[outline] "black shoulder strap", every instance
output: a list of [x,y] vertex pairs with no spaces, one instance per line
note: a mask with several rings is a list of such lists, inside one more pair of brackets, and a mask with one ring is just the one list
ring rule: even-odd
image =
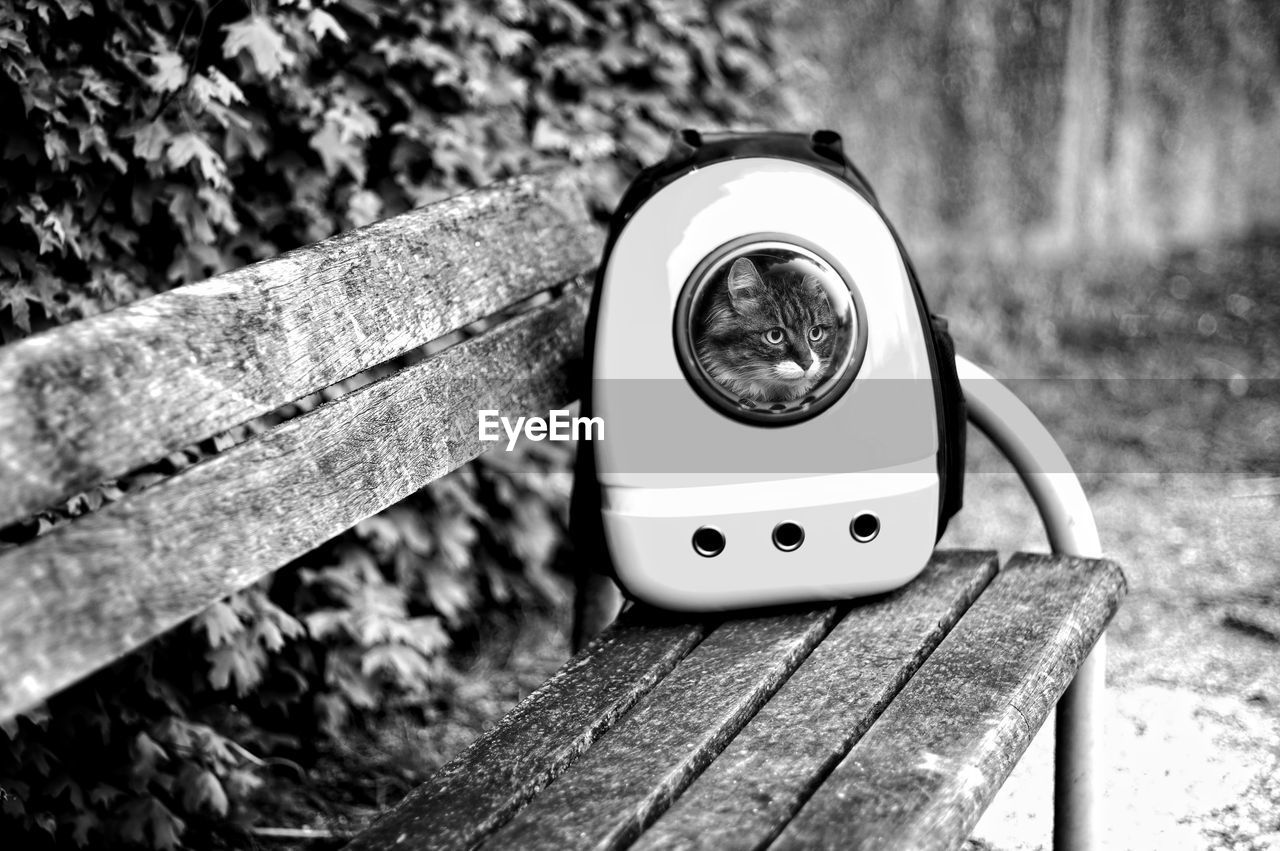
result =
[[949,322],[943,317],[930,313],[930,320],[937,357],[937,382],[940,393],[944,418],[943,431],[940,435],[939,461],[941,496],[937,539],[941,538],[951,517],[961,509],[963,500],[967,423],[966,405],[956,367],[954,342],[949,332]]

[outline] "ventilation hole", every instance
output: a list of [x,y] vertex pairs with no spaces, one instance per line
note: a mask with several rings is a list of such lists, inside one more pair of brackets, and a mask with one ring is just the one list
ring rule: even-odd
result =
[[778,524],[774,529],[772,534],[773,542],[778,549],[787,552],[797,549],[803,542],[805,537],[803,527],[793,522],[787,521]]
[[693,534],[693,547],[698,554],[707,557],[713,557],[718,555],[723,551],[725,544],[725,537],[717,528],[710,526],[702,526]]
[[874,513],[865,512],[856,516],[850,524],[850,531],[853,538],[859,542],[865,543],[874,539],[880,530],[880,520]]

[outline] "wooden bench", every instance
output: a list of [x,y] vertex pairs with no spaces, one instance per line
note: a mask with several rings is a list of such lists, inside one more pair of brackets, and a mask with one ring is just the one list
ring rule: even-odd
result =
[[[599,235],[586,212],[572,172],[521,177],[0,348],[0,528],[96,485],[144,468],[177,449],[216,438],[216,454],[0,553],[0,717],[17,714],[481,453],[476,410],[536,413],[568,404]],[[957,847],[964,839],[1103,631],[1124,590],[1123,576],[1107,561],[1019,554],[999,571],[991,553],[939,552],[922,578],[896,593],[859,602],[686,620],[636,606],[468,750],[356,840],[352,848],[577,847]],[[326,401],[247,438],[242,425],[321,390]]]

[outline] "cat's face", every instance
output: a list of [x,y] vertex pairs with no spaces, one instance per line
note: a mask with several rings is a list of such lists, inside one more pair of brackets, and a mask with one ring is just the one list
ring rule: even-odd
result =
[[800,398],[824,378],[830,366],[836,330],[835,317],[819,279],[796,271],[771,270],[762,275],[749,258],[738,258],[732,265],[722,290],[712,295],[697,344],[698,357],[711,377],[737,395],[762,403],[790,402]]

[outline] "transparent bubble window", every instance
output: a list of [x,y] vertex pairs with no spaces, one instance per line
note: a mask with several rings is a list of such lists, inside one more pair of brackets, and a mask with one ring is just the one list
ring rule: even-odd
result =
[[675,336],[682,369],[702,398],[720,411],[736,419],[763,425],[786,425],[814,416],[835,402],[850,386],[864,356],[866,327],[859,294],[848,276],[815,247],[793,237],[759,235],[736,240],[715,250],[697,266],[684,287],[677,302]]

